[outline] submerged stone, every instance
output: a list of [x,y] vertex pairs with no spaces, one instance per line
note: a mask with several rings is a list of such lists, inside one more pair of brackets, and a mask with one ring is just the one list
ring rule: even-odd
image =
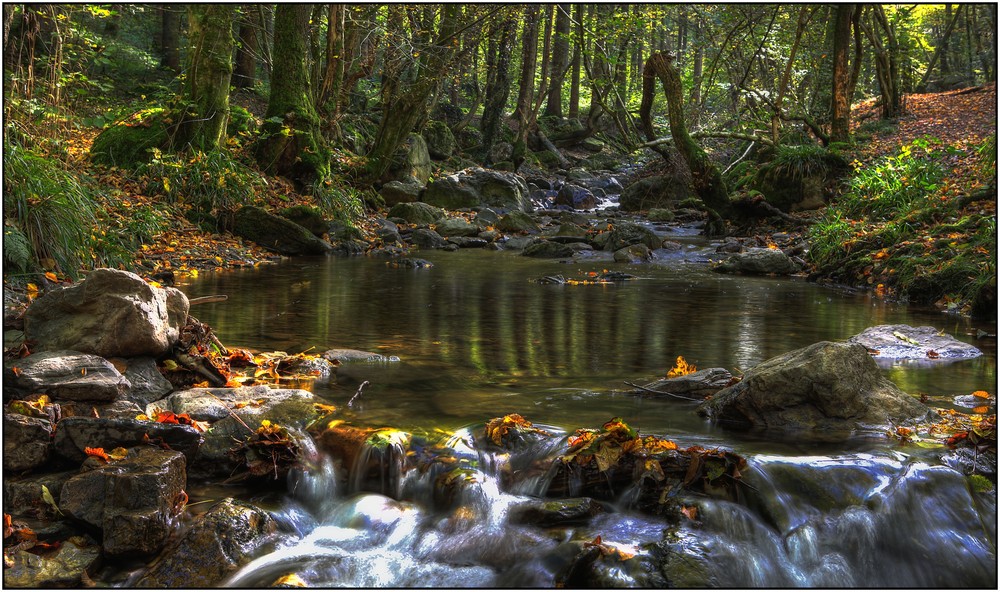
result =
[[960,341],[952,336],[929,326],[915,327],[903,324],[896,325],[881,325],[868,328],[847,340],[852,343],[858,343],[868,348],[870,354],[877,359],[888,360],[917,360],[932,363],[936,360],[944,360],[967,359],[981,356],[982,352],[974,346]]

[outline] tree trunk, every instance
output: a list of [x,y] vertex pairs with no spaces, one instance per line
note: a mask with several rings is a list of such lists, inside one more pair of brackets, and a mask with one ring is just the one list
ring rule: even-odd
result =
[[690,169],[695,190],[704,204],[709,215],[709,220],[705,228],[705,234],[709,236],[725,235],[725,218],[731,216],[732,208],[725,182],[719,169],[712,164],[704,150],[690,137],[684,120],[682,87],[678,70],[673,64],[673,57],[668,54],[654,53],[646,61],[643,72],[643,90],[640,116],[643,130],[648,140],[655,141],[655,133],[652,124],[651,112],[656,78],[660,79],[667,102],[669,123],[672,137],[677,149]]
[[257,51],[256,16],[248,12],[254,8],[243,6],[241,10],[241,15],[239,21],[239,39],[233,75],[233,86],[237,88],[252,88],[256,80],[256,55]]
[[320,133],[320,122],[312,101],[307,60],[310,15],[313,7],[303,4],[277,4],[274,22],[274,61],[270,95],[261,137],[256,146],[256,160],[265,172],[289,177],[301,187],[307,187],[326,177],[329,172],[329,152]]
[[179,40],[182,9],[175,5],[160,5],[161,25],[161,60],[160,65],[177,73],[180,73],[180,61]]
[[219,146],[225,135],[229,112],[229,90],[233,67],[232,60],[234,45],[232,30],[237,4],[190,4],[189,9],[189,46],[184,112],[177,115],[179,122],[171,142],[173,149],[179,150],[189,146],[209,152]]
[[[881,99],[881,119],[896,119],[903,113],[902,88],[898,63],[899,59],[899,50],[894,28],[888,20],[881,5],[871,5],[870,11],[871,17],[875,24],[870,24],[862,20],[861,25],[864,32],[874,50],[876,71]],[[877,25],[887,41],[883,44],[882,37],[873,28]]]
[[490,154],[500,132],[501,120],[510,89],[510,74],[509,69],[514,40],[515,24],[513,19],[507,18],[498,24],[491,37],[496,39],[494,46],[487,57],[487,81],[481,126],[483,137],[481,152],[481,162],[487,166],[493,164]]
[[579,118],[580,90],[582,58],[584,37],[583,18],[583,4],[576,4],[574,8],[574,18],[576,22],[576,35],[574,41],[574,51],[571,68],[571,82],[568,117],[571,118]]
[[848,51],[851,41],[851,18],[855,7],[851,4],[837,4],[835,12],[835,17],[833,47],[833,71],[831,109],[831,130],[830,137],[832,142],[848,142],[850,133],[850,101],[847,93],[850,80],[850,71],[848,67]]
[[517,103],[513,116],[518,122],[518,130],[513,144],[511,157],[515,172],[524,160],[527,150],[527,138],[529,130],[529,122],[532,118],[534,82],[537,60],[537,49],[539,18],[539,5],[527,5],[524,10],[524,23],[522,35],[522,60]]
[[548,116],[562,117],[563,113],[562,106],[562,88],[569,62],[570,11],[572,5],[563,3],[556,5],[555,39],[553,47],[551,66],[551,81],[544,114]]
[[[933,71],[935,64],[942,59],[941,70],[942,75],[950,74],[950,69],[947,65],[946,56],[948,49],[948,42],[957,21],[959,15],[962,11],[963,6],[960,6],[955,12],[948,22],[942,38],[929,63],[925,73],[916,87],[918,91],[925,91],[927,83]],[[946,8],[951,6],[946,4]]]

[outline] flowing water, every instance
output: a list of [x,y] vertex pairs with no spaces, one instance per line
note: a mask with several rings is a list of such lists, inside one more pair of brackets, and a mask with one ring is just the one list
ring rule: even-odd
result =
[[[996,339],[976,339],[977,330],[995,334],[996,327],[819,286],[800,280],[717,275],[706,269],[716,245],[688,230],[659,231],[684,246],[677,252],[658,251],[655,263],[638,266],[616,263],[601,254],[568,262],[529,259],[512,252],[473,250],[419,252],[435,265],[428,269],[398,269],[375,257],[298,259],[255,269],[207,276],[180,287],[191,297],[226,293],[226,303],[200,305],[191,312],[214,328],[226,345],[293,353],[350,347],[398,357],[398,362],[341,365],[336,380],[312,390],[344,410],[356,425],[390,426],[406,432],[456,434],[448,445],[460,453],[463,430],[503,414],[518,413],[556,434],[547,446],[558,447],[561,435],[581,427],[597,428],[616,415],[643,433],[668,437],[682,446],[725,447],[747,457],[751,469],[743,476],[754,492],[741,504],[698,497],[699,515],[666,535],[664,521],[630,511],[622,501],[609,512],[571,526],[541,528],[510,519],[511,510],[541,492],[539,483],[527,482],[512,491],[500,477],[513,460],[470,448],[463,453],[477,459],[445,512],[427,477],[392,469],[392,454],[382,450],[385,486],[364,488],[361,476],[337,475],[333,463],[319,455],[311,470],[293,477],[292,493],[273,509],[289,533],[275,551],[259,558],[225,583],[241,587],[264,586],[293,571],[313,586],[390,587],[551,587],[570,567],[582,540],[600,539],[636,557],[608,565],[598,582],[606,586],[712,585],[726,587],[988,587],[996,584],[996,497],[974,492],[967,479],[918,446],[900,447],[887,439],[861,438],[819,446],[772,434],[747,435],[718,429],[695,415],[691,402],[633,396],[623,381],[643,384],[663,375],[680,355],[700,368],[745,369],[774,356],[823,340],[842,340],[876,324],[932,325],[984,350],[981,358],[930,365],[896,364],[884,370],[903,391],[928,395],[931,405],[952,407],[954,396],[996,388]],[[530,280],[558,274],[579,280],[606,269],[634,274],[638,279],[607,285],[546,285]],[[349,408],[345,407],[363,381],[370,383]]]

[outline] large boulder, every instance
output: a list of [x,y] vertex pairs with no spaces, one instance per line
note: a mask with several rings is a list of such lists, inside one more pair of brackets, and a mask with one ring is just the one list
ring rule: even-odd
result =
[[513,211],[506,214],[497,221],[496,228],[504,232],[511,233],[537,233],[541,229],[531,216],[524,212],[520,211]]
[[48,394],[51,399],[64,399],[80,401],[111,401],[126,394],[132,385],[109,361],[99,356],[67,350],[56,350],[32,354],[24,358],[5,362],[5,380],[12,391],[26,394],[41,393]]
[[385,181],[394,180],[409,182],[424,183],[430,176],[433,170],[427,143],[421,135],[416,133],[410,133],[404,142],[396,152],[384,178]]
[[400,203],[410,203],[418,201],[423,190],[423,185],[412,179],[408,179],[404,181],[394,180],[384,184],[379,191],[379,195],[383,198],[387,206],[393,206]]
[[261,208],[254,206],[245,206],[236,212],[233,233],[247,239],[265,248],[285,256],[318,255],[329,254],[333,249],[332,245],[316,236],[307,229],[283,217],[271,214]]
[[223,579],[250,561],[261,546],[271,541],[277,530],[277,522],[266,512],[246,502],[228,498],[216,504],[207,512],[198,517],[187,532],[175,543],[169,546],[146,573],[135,584],[142,588],[210,588],[218,586]]
[[103,550],[110,556],[135,555],[148,555],[159,552],[166,544],[173,530],[173,525],[186,497],[183,491],[186,485],[185,458],[181,453],[149,446],[140,446],[129,450],[125,459],[110,462],[69,479],[62,488],[58,505],[66,515],[103,531]]
[[621,192],[619,200],[619,208],[626,211],[634,211],[668,207],[672,204],[682,201],[691,195],[688,182],[682,175],[655,175],[638,180],[624,188]]
[[477,225],[471,223],[464,218],[459,217],[448,218],[438,221],[435,227],[436,232],[443,237],[470,237],[478,235],[480,231]]
[[716,272],[725,273],[737,273],[753,275],[787,275],[799,272],[801,267],[787,255],[778,249],[754,247],[733,255],[713,268]]
[[662,245],[663,239],[657,236],[653,231],[646,227],[632,222],[616,222],[613,228],[608,234],[607,241],[604,246],[605,250],[616,251],[625,247],[638,244],[642,244],[646,246],[650,249],[657,249]]
[[729,427],[810,429],[837,432],[883,426],[890,422],[896,425],[926,418],[932,411],[916,399],[902,391],[884,376],[864,347],[858,344],[840,343],[824,341],[768,360],[747,371],[741,382],[722,390],[697,408],[699,413]]
[[390,218],[400,218],[411,224],[432,224],[444,217],[445,213],[442,209],[422,202],[401,202],[392,206],[387,215]]
[[901,324],[897,325],[882,325],[870,327],[847,340],[852,343],[858,343],[868,348],[872,356],[878,360],[911,360],[931,363],[941,361],[979,357],[983,354],[978,348],[963,342],[930,326],[916,327]]
[[457,142],[455,137],[451,130],[445,122],[433,120],[428,122],[422,131],[422,135],[426,143],[429,154],[433,159],[442,160],[446,160],[453,155],[457,147]]
[[80,283],[48,291],[29,306],[24,316],[26,338],[34,343],[34,352],[65,349],[109,357],[160,356],[168,351],[178,339],[187,318],[189,303],[187,297],[178,289],[153,286],[134,273],[112,269],[100,268],[94,270]]
[[527,186],[521,177],[516,174],[478,168],[471,168],[431,181],[425,189],[422,198],[426,203],[448,209],[471,208],[479,206],[495,206],[513,210],[530,211],[531,207]]
[[558,191],[554,204],[568,206],[578,210],[587,210],[594,209],[597,205],[597,199],[593,193],[588,189],[575,184],[567,183]]

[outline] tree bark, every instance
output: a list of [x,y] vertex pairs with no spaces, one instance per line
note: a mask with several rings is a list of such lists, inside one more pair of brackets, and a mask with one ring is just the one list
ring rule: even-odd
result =
[[569,64],[570,16],[571,5],[563,3],[556,6],[555,40],[553,46],[551,65],[551,81],[544,114],[548,116],[562,117],[563,113],[562,106],[562,87]]
[[539,5],[527,5],[524,10],[524,25],[522,31],[522,61],[520,77],[520,86],[516,108],[513,115],[518,120],[518,130],[513,144],[511,157],[515,172],[524,160],[527,152],[527,140],[529,129],[529,123],[532,118],[534,82],[537,60],[537,49],[539,18]]
[[[925,73],[916,87],[920,91],[926,90],[926,86],[936,64],[940,60],[942,60],[941,71],[942,75],[946,75],[950,73],[950,68],[947,67],[946,57],[949,39],[964,5],[961,5],[954,13],[950,19],[939,43],[929,63]],[[945,7],[951,7],[947,3]]]
[[232,59],[234,44],[232,30],[236,9],[235,4],[191,4],[189,8],[189,49],[184,111],[177,116],[179,121],[171,142],[172,149],[179,150],[189,146],[206,152],[217,148],[224,138],[229,114],[229,90],[233,68]]
[[161,41],[161,60],[160,65],[175,72],[180,72],[180,57],[179,44],[181,9],[173,5],[160,5],[161,25],[160,37]]
[[329,172],[329,152],[320,132],[320,121],[312,101],[307,56],[309,40],[309,24],[312,6],[300,4],[279,4],[276,9],[274,28],[274,70],[271,79],[271,89],[261,137],[256,146],[256,161],[266,172],[289,177],[301,187],[306,187],[326,177]]
[[661,81],[668,106],[668,116],[671,134],[677,149],[690,169],[695,190],[704,204],[709,215],[709,220],[705,228],[705,235],[716,236],[725,234],[725,218],[732,215],[732,207],[725,182],[719,169],[711,163],[706,153],[689,135],[684,119],[683,106],[683,93],[679,74],[671,55],[657,52],[651,55],[646,61],[643,72],[643,90],[640,115],[643,131],[649,141],[656,140],[652,124],[651,111],[656,77]]
[[851,41],[851,18],[855,7],[851,4],[838,4],[835,11],[834,20],[832,96],[831,101],[831,141],[838,142],[848,142],[850,132],[850,101],[847,93],[850,80],[850,72],[848,68],[848,51]]
[[256,80],[256,56],[257,51],[256,16],[247,12],[253,8],[244,6],[241,10],[241,15],[239,21],[239,42],[237,50],[233,75],[233,86],[237,88],[252,88]]
[[510,89],[510,74],[509,69],[514,39],[515,23],[513,19],[507,18],[500,22],[492,35],[496,40],[487,58],[487,81],[481,126],[483,137],[481,149],[481,162],[487,166],[493,164],[490,154],[500,132],[501,120]]
[[571,118],[579,118],[581,71],[584,36],[583,21],[583,4],[576,4],[574,8],[574,19],[576,23],[576,35],[574,39],[574,50],[571,68],[571,82],[568,117]]

